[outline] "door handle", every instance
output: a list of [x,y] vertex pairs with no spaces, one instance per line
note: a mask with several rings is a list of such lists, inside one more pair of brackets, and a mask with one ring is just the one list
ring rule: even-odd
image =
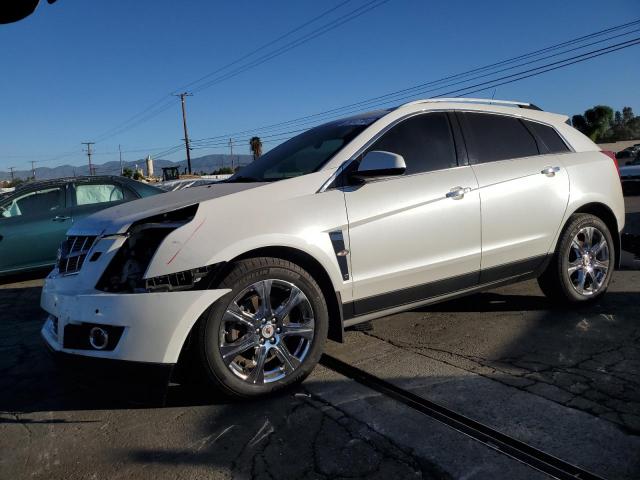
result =
[[560,167],[554,166],[555,167],[548,166],[550,167],[545,167],[540,173],[545,175],[551,177],[555,176],[556,173],[560,171]]
[[63,222],[70,219],[72,217],[66,216],[55,216],[52,220],[52,221],[59,222]]
[[471,190],[470,186],[465,188],[459,186],[458,187],[454,187],[450,189],[451,190],[445,194],[446,198],[450,198],[456,200],[462,199],[467,192],[468,194]]

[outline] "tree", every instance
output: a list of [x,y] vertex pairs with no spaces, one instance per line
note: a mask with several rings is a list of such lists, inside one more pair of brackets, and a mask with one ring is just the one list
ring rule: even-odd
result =
[[249,143],[251,151],[252,151],[254,160],[258,159],[262,154],[262,143],[260,138],[256,136],[255,136],[250,139]]
[[614,125],[617,127],[619,127],[623,125],[623,117],[620,111],[616,111],[615,114],[614,121]]
[[640,139],[640,116],[635,116],[631,107],[624,107],[621,112],[619,111],[614,112],[610,107],[603,105],[598,105],[584,112],[584,115],[573,115],[572,120],[573,126],[596,142],[612,142],[616,141]]
[[133,176],[133,172],[131,168],[125,167],[122,172],[122,176],[130,178],[134,177]]
[[573,126],[589,137],[595,142],[604,139],[613,124],[614,117],[614,113],[611,107],[603,105],[598,105],[585,111],[583,115],[574,115],[572,119]]
[[26,182],[22,179],[17,177],[7,182],[8,185],[6,186],[11,187],[16,187]]

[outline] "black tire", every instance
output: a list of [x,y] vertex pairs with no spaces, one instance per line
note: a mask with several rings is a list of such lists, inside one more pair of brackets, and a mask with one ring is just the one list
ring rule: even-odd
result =
[[[548,266],[544,272],[538,279],[538,283],[543,293],[549,298],[558,303],[575,304],[593,302],[605,293],[611,280],[615,263],[615,246],[610,232],[606,224],[599,218],[590,214],[579,213],[571,216],[559,238],[556,250]],[[584,227],[594,227],[603,235],[607,243],[608,249],[609,267],[601,282],[600,286],[595,292],[588,294],[579,293],[573,284],[572,279],[568,271],[571,253],[570,252],[573,240]]]
[[[323,351],[328,329],[328,308],[320,287],[310,274],[298,265],[284,259],[267,257],[259,257],[239,261],[233,265],[230,271],[217,288],[230,288],[231,291],[215,303],[199,324],[195,336],[197,353],[206,377],[213,386],[229,396],[239,398],[249,398],[267,394],[280,390],[304,380],[318,362]],[[236,374],[225,363],[219,347],[222,335],[221,330],[224,315],[233,300],[245,290],[258,282],[271,279],[287,282],[299,288],[307,299],[313,313],[314,328],[313,338],[306,343],[306,354],[300,364],[283,378],[268,382],[256,384],[250,383]],[[257,328],[256,336],[261,338],[259,333]],[[282,341],[278,337],[278,345]]]

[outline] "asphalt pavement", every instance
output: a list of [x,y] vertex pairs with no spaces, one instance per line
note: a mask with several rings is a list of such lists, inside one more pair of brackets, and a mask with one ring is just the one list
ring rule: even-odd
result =
[[[171,385],[166,407],[153,407],[138,403],[116,388],[85,384],[68,378],[55,366],[38,335],[44,316],[38,305],[42,279],[7,280],[0,287],[0,479],[171,478],[292,478],[466,478],[547,478],[544,474],[397,401],[321,365],[302,385],[280,395],[260,400],[230,403],[213,392]],[[327,343],[327,353],[418,396],[437,403],[604,478],[640,479],[640,271],[635,271],[633,253],[626,252],[627,270],[616,271],[609,293],[593,307],[574,309],[557,309],[543,297],[534,281],[523,283],[377,320],[370,331],[348,331],[345,344]],[[640,235],[640,197],[628,197],[628,231]]]

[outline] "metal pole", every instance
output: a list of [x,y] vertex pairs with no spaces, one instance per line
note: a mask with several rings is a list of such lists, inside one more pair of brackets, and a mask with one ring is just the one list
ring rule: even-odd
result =
[[87,145],[87,149],[86,151],[88,156],[89,170],[89,174],[90,176],[94,175],[94,169],[91,161],[91,157],[92,153],[91,146],[95,144],[95,142],[82,142],[83,145]]
[[123,164],[122,155],[121,146],[120,144],[118,145],[119,151],[120,169],[120,174],[122,177],[123,171]]
[[187,127],[186,113],[185,98],[187,96],[192,96],[192,94],[185,92],[181,93],[174,96],[179,96],[181,100],[182,113],[183,119],[183,125],[185,146],[187,159],[188,173],[190,174],[192,173],[191,162],[190,150],[190,146]]

